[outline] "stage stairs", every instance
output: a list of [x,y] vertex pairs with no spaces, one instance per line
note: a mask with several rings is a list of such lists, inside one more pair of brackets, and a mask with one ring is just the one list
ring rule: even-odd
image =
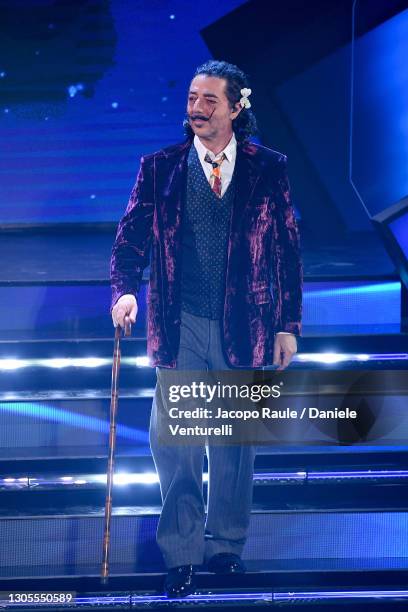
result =
[[[88,244],[80,234],[75,245],[67,230],[56,238],[46,234],[43,239],[61,247],[52,261],[43,261],[44,245],[40,248],[37,234],[23,237],[33,256],[24,265],[11,255],[0,282],[0,607],[8,608],[5,592],[77,592],[74,608],[88,609],[184,607],[239,608],[260,607],[319,610],[408,609],[408,444],[402,444],[397,432],[390,432],[387,445],[259,447],[256,460],[251,524],[244,557],[249,572],[243,577],[218,577],[199,567],[197,593],[182,602],[169,602],[161,595],[165,569],[154,538],[160,509],[160,491],[148,445],[148,427],[156,371],[146,366],[145,284],[142,291],[138,321],[130,339],[123,339],[109,583],[103,586],[100,581],[113,337],[113,328],[108,314],[107,247],[113,237],[109,233]],[[299,353],[291,368],[300,370],[329,368],[406,370],[408,360],[407,337],[400,327],[407,297],[393,269],[374,267],[368,275],[358,265],[355,274],[350,276],[342,250],[330,260],[339,263],[335,280],[329,267],[322,268],[319,257],[309,257],[306,279],[309,288],[307,332],[299,343]],[[352,317],[332,319],[335,304],[340,314],[345,304]],[[6,253],[16,244],[16,236],[10,234]]]

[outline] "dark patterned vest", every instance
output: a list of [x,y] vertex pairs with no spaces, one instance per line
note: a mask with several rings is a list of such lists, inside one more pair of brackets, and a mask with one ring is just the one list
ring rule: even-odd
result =
[[182,309],[192,314],[213,319],[219,319],[223,313],[227,251],[229,237],[230,219],[235,193],[235,172],[225,194],[220,199],[214,194],[203,170],[194,144],[192,144],[189,154],[185,205],[182,223],[182,267],[181,290],[181,305]]

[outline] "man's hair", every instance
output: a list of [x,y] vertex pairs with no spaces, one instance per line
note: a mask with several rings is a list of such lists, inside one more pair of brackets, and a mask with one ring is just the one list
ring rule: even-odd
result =
[[[234,108],[236,103],[240,100],[242,96],[240,92],[242,88],[249,88],[248,79],[244,72],[235,65],[224,61],[209,60],[197,68],[193,78],[199,75],[205,75],[225,79],[226,83],[225,92],[231,108]],[[257,125],[254,113],[251,110],[244,107],[238,115],[232,122],[232,126],[237,142],[244,142],[257,133]],[[194,137],[194,133],[188,121],[188,118],[184,118],[183,125],[186,135],[191,138]]]

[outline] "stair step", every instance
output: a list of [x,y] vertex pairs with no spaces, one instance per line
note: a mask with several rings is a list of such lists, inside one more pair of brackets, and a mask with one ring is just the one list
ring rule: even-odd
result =
[[[163,595],[164,572],[127,573],[121,570],[121,565],[111,564],[108,586],[101,586],[98,566],[94,564],[76,566],[77,576],[63,576],[65,568],[44,566],[37,578],[0,578],[0,588],[14,592],[70,592],[75,594],[74,610],[77,606],[82,610],[111,609],[117,606],[128,609],[154,609],[181,606],[185,609],[198,606],[218,610],[225,606],[231,609],[244,609],[286,604],[292,610],[292,604],[308,605],[308,610],[321,611],[321,604],[342,604],[350,612],[361,611],[362,607],[354,608],[353,603],[366,605],[371,603],[370,610],[405,610],[405,604],[408,594],[404,579],[404,571],[395,569],[384,572],[377,569],[375,562],[359,576],[358,572],[343,566],[343,562],[327,563],[326,569],[315,569],[306,564],[304,569],[291,569],[291,563],[268,563],[264,570],[259,569],[264,563],[246,561],[248,572],[243,576],[218,576],[207,572],[204,568],[196,573],[197,586],[194,595],[177,602],[167,600]],[[379,606],[381,601],[386,607]]]
[[[0,459],[34,457],[37,449],[37,457],[50,457],[50,448],[54,449],[55,457],[106,456],[108,447],[110,399],[107,393],[99,394],[99,397],[86,397],[73,393],[71,399],[53,400],[51,393],[49,399],[40,401],[27,399],[23,401],[13,400],[5,393],[0,404]],[[144,394],[135,398],[132,393],[119,399],[117,434],[117,451],[119,455],[125,453],[129,455],[142,453],[149,445],[148,433],[152,401],[153,390],[145,386],[138,391]],[[405,446],[408,439],[408,420],[405,416],[403,396],[393,396],[393,412],[388,411],[383,433],[376,438],[372,446]],[[321,446],[324,442],[319,429],[308,429],[308,439],[304,438],[304,444]],[[302,445],[294,439],[291,444],[287,443],[288,448],[298,447]],[[398,428],[392,425],[398,416]],[[305,398],[301,397],[295,400],[303,403]],[[392,379],[405,380],[401,375]],[[270,451],[274,452],[274,445],[269,445]],[[361,442],[359,446],[363,446],[369,442]],[[334,443],[329,437],[326,442]]]
[[[345,567],[362,571],[373,568],[373,562],[378,569],[408,569],[408,512],[401,511],[393,512],[342,511],[324,512],[308,511],[266,512],[260,511],[252,514],[247,543],[243,555],[244,560],[259,561],[274,561],[276,568],[281,563],[292,562],[292,569],[313,565],[314,570],[324,571],[329,566],[338,567],[340,562]],[[101,509],[87,510],[79,508],[62,515],[46,516],[4,517],[0,519],[0,542],[2,553],[0,560],[0,575],[16,577],[41,575],[44,566],[58,568],[62,575],[74,575],[85,566],[96,565],[101,555],[103,528],[103,514]],[[111,566],[121,563],[121,573],[127,567],[129,573],[137,571],[163,571],[163,563],[155,541],[157,513],[148,514],[144,508],[141,513],[136,507],[116,508],[112,522],[111,541]]]
[[[0,338],[6,340],[65,337],[72,338],[81,336],[106,337],[112,334],[113,327],[110,313],[111,289],[107,280],[75,281],[75,274],[72,280],[26,281],[9,280],[0,284]],[[401,282],[397,274],[369,276],[344,276],[337,278],[332,276],[320,277],[305,275],[303,297],[303,330],[305,335],[328,335],[379,334],[383,333],[398,334],[401,330]],[[138,297],[138,316],[134,329],[135,333],[144,335],[146,327],[146,306],[147,284],[143,282]]]

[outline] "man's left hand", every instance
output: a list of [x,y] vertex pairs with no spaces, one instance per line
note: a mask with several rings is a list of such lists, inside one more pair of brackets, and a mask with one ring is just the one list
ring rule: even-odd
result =
[[275,337],[274,346],[274,356],[273,365],[278,366],[276,370],[284,370],[289,364],[293,356],[297,351],[297,342],[295,334],[283,334],[278,333]]

